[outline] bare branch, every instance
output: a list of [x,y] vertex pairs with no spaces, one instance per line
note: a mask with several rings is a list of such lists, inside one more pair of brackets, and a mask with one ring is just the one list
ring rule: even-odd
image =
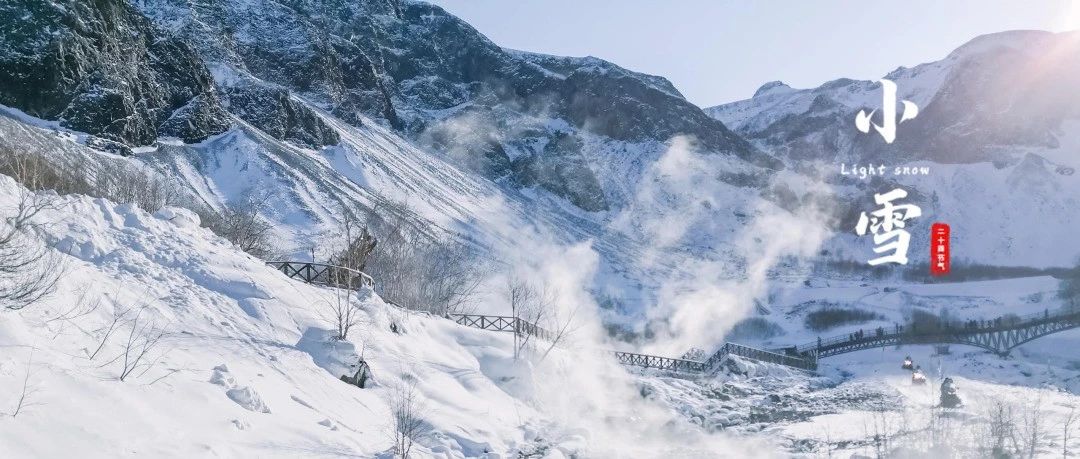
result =
[[64,264],[58,253],[48,248],[44,242],[36,233],[39,226],[35,219],[42,211],[53,208],[55,204],[55,197],[28,191],[21,191],[18,202],[10,214],[5,215],[0,223],[0,305],[8,309],[21,309],[38,301],[52,292],[64,271]]
[[219,214],[207,216],[206,225],[218,235],[230,241],[240,249],[254,256],[264,259],[271,258],[274,252],[274,248],[271,239],[273,224],[263,216],[269,208],[270,193],[266,192],[262,193],[249,192],[244,193],[243,197],[230,205]]
[[391,397],[390,405],[394,436],[394,452],[396,456],[404,459],[409,457],[415,442],[424,438],[431,433],[431,425],[423,418],[426,408],[421,399],[413,380],[408,377],[394,388]]
[[28,358],[26,371],[24,375],[21,392],[13,410],[9,415],[13,418],[17,417],[20,413],[33,406],[38,406],[42,404],[33,402],[34,395],[38,392],[38,387],[30,382],[30,377],[32,373],[32,365],[35,348],[31,348],[30,354]]

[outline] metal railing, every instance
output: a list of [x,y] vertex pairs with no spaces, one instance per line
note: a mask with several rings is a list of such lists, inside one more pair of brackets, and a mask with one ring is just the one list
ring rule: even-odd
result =
[[783,365],[804,370],[813,371],[817,369],[817,363],[816,358],[803,356],[793,356],[785,354],[751,347],[735,343],[727,342],[719,349],[705,362],[705,366],[711,371],[717,369],[720,363],[730,355],[734,355],[748,359]]
[[[620,364],[685,373],[706,373],[717,368],[720,362],[730,354],[745,358],[788,366],[811,371],[817,368],[816,360],[781,354],[734,343],[726,343],[706,361],[702,361],[684,358],[676,358],[621,351],[610,351]],[[449,314],[450,318],[459,324],[491,331],[513,332],[531,335],[550,340],[554,335],[549,331],[514,316],[504,316],[473,314]]]
[[1080,327],[1080,308],[1063,308],[1052,312],[1048,310],[1023,316],[1005,316],[992,319],[958,321],[925,325],[921,328],[912,325],[898,326],[889,329],[882,327],[870,330],[862,330],[797,346],[793,349],[798,355],[816,358],[822,358],[872,348],[908,344],[959,344],[975,346],[1005,355],[1013,348],[1034,339],[1054,333]]
[[617,361],[621,364],[631,366],[638,366],[646,368],[653,368],[670,371],[692,373],[706,373],[706,368],[705,363],[699,361],[682,359],[635,353],[618,351],[612,351]]

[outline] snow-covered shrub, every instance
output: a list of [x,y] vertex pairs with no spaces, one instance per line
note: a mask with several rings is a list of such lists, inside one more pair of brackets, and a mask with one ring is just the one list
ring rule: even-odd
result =
[[8,144],[0,143],[0,174],[8,175],[30,190],[51,190],[61,195],[76,194],[105,198],[117,203],[135,205],[151,213],[166,207],[177,207],[189,209],[199,216],[202,223],[220,236],[229,240],[245,251],[261,258],[269,257],[272,252],[268,233],[272,228],[268,220],[264,218],[266,198],[260,199],[249,196],[217,213],[181,186],[176,181],[149,169],[121,159],[79,157],[73,160],[52,160],[46,153],[32,149],[17,150]]
[[1058,298],[1062,301],[1063,306],[1070,308],[1077,308],[1080,304],[1080,264],[1078,266],[1068,271],[1064,274],[1059,282]]
[[0,185],[8,190],[3,192],[15,197],[13,207],[0,206],[0,307],[8,309],[20,309],[33,303],[52,292],[55,285],[63,272],[63,264],[55,251],[50,250],[35,231],[38,224],[35,219],[38,213],[51,207],[53,196],[31,192],[16,185],[5,179]]
[[484,277],[486,264],[473,247],[450,236],[439,236],[423,232],[404,216],[411,213],[405,208],[393,206],[378,210],[376,232],[378,240],[366,261],[366,272],[376,280],[379,294],[384,300],[407,309],[427,311],[440,316],[467,309],[473,300],[477,289]]
[[205,213],[207,207],[188,193],[174,180],[128,161],[112,158],[96,158],[91,162],[87,157],[69,158],[57,158],[36,149],[17,149],[9,144],[0,143],[0,174],[9,176],[28,189],[36,191],[51,190],[61,195],[78,194],[106,198],[117,203],[134,204],[151,213],[167,206],[186,207],[198,213]]
[[269,259],[274,255],[274,247],[271,240],[271,233],[273,226],[268,219],[264,217],[267,207],[268,196],[263,195],[249,195],[242,198],[239,202],[233,203],[219,213],[206,216],[203,220],[207,227],[220,236],[231,242],[240,249],[258,258]]
[[804,320],[805,326],[809,329],[815,331],[821,331],[838,326],[852,324],[864,323],[869,321],[881,319],[882,315],[856,308],[850,308],[830,306],[824,308],[810,312]]
[[725,339],[729,341],[743,341],[762,340],[772,338],[780,335],[784,333],[784,329],[777,324],[762,317],[750,317],[737,322],[728,333]]

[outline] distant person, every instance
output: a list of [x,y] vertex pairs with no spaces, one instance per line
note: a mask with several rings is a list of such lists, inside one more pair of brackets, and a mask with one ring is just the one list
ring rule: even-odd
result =
[[945,378],[940,388],[940,403],[943,408],[953,408],[959,406],[962,402],[958,395],[958,389],[951,378]]
[[927,381],[926,377],[921,370],[921,368],[917,366],[912,373],[912,385],[925,385]]

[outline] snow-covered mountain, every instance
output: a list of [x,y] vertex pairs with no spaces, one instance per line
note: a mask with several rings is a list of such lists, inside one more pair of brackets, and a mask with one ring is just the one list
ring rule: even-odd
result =
[[[598,59],[545,56],[499,48],[462,21],[429,4],[410,1],[204,1],[139,0],[106,2],[102,4],[18,2],[6,6],[8,16],[25,18],[23,27],[7,32],[0,102],[45,119],[63,118],[66,126],[134,146],[151,144],[158,135],[197,140],[223,131],[220,106],[273,137],[309,147],[338,144],[338,137],[312,109],[317,108],[354,127],[373,120],[441,153],[450,163],[493,180],[508,178],[518,186],[538,186],[588,211],[607,210],[620,202],[598,183],[602,165],[588,154],[604,148],[603,160],[629,145],[666,141],[676,134],[694,135],[706,151],[738,156],[769,167],[777,164],[688,102],[663,78],[634,73]],[[55,81],[37,80],[39,74],[62,75]],[[604,145],[589,145],[596,136]],[[192,132],[178,132],[179,124]]]
[[[746,248],[739,245],[743,225],[760,215],[784,211],[769,201],[774,182],[800,179],[778,171],[779,163],[685,100],[665,79],[628,71],[599,59],[546,56],[501,48],[440,8],[420,2],[244,1],[173,2],[164,0],[116,1],[100,3],[16,2],[4,6],[7,16],[23,18],[22,27],[5,31],[0,102],[8,106],[6,145],[30,144],[95,161],[101,156],[75,145],[95,136],[113,142],[113,152],[137,151],[128,161],[147,164],[176,179],[212,208],[220,209],[254,193],[268,193],[282,253],[308,256],[314,235],[337,232],[342,207],[364,214],[389,201],[405,203],[430,232],[455,234],[498,253],[533,253],[539,241],[567,244],[586,242],[601,254],[601,268],[592,290],[620,314],[668,316],[669,310],[647,311],[660,302],[656,288],[671,277],[683,279],[670,295],[696,289],[698,273],[709,272],[707,283],[744,275]],[[76,122],[76,113],[89,112],[96,125]],[[55,81],[36,79],[38,74],[68,75]],[[177,56],[160,46],[175,40]],[[129,80],[141,74],[143,89]],[[146,94],[168,94],[149,102]]]
[[[958,48],[941,61],[896,70],[883,77],[897,83],[899,98],[914,102],[921,108],[917,117],[899,124],[896,141],[888,145],[876,135],[861,134],[853,125],[857,111],[881,107],[881,87],[877,82],[839,79],[811,89],[793,89],[778,81],[763,85],[752,98],[707,109],[709,113],[758,146],[803,173],[819,176],[833,184],[845,209],[842,231],[852,232],[858,211],[873,208],[872,193],[884,191],[897,184],[904,185],[924,210],[924,232],[935,219],[952,224],[957,241],[956,255],[974,261],[1002,265],[1071,266],[1080,252],[1076,244],[1064,244],[1080,220],[1076,200],[1080,193],[1080,178],[1073,174],[1080,165],[1077,96],[1072,88],[1080,78],[1080,34],[1020,31],[981,36]],[[860,178],[840,175],[841,163],[848,167],[875,165],[929,167],[929,175]],[[925,251],[925,237],[915,237],[918,252]]]
[[[919,311],[968,320],[1059,309],[1058,280],[1048,276],[932,285],[832,271],[828,261],[866,261],[871,244],[852,235],[856,213],[873,207],[872,194],[902,185],[924,213],[913,223],[912,270],[926,259],[929,222],[952,224],[954,256],[963,261],[1033,267],[1072,266],[1080,251],[1071,234],[1080,221],[1078,180],[1080,35],[1013,31],[977,38],[941,60],[886,75],[921,111],[902,123],[894,144],[855,130],[855,113],[881,105],[878,83],[840,79],[809,90],[768,82],[750,99],[701,110],[662,77],[640,74],[593,57],[562,57],[505,49],[437,6],[410,0],[11,0],[0,5],[0,152],[29,153],[93,183],[113,170],[139,170],[177,185],[210,213],[242,205],[251,194],[264,198],[280,256],[327,258],[347,212],[367,219],[395,211],[426,235],[461,240],[498,268],[482,287],[503,288],[509,271],[542,281],[560,294],[555,311],[575,311],[579,333],[547,354],[515,359],[512,338],[391,305],[367,288],[358,296],[362,327],[347,339],[333,339],[325,310],[342,292],[292,281],[208,231],[189,210],[168,206],[157,212],[77,194],[52,198],[26,236],[53,254],[65,270],[54,295],[22,311],[0,311],[0,392],[16,396],[1,400],[0,457],[50,457],[90,450],[91,456],[390,457],[392,410],[405,387],[426,407],[415,455],[422,457],[697,457],[880,452],[883,429],[908,439],[942,432],[931,392],[909,385],[895,365],[908,353],[925,364],[932,377],[954,377],[970,389],[963,433],[985,427],[986,412],[1006,399],[1046,400],[1045,418],[1057,423],[1070,413],[1078,386],[1074,331],[1047,336],[1004,357],[965,350],[943,355],[923,345],[834,357],[816,376],[733,358],[709,378],[687,379],[617,367],[601,350],[621,347],[677,357],[693,347],[713,349],[728,336],[769,349],[905,322]],[[929,175],[858,178],[839,171],[869,163],[930,168]],[[0,215],[6,219],[28,190],[0,176]],[[841,309],[860,317],[818,329],[809,325],[814,314]],[[363,359],[373,370],[372,386],[361,389],[342,381]],[[487,290],[481,312],[509,314],[506,298]],[[1038,452],[1056,455],[1066,438],[1048,434]],[[130,361],[131,346],[149,348],[154,359]],[[963,451],[983,451],[975,432]],[[1013,407],[1018,416],[1032,416],[1027,403]]]

